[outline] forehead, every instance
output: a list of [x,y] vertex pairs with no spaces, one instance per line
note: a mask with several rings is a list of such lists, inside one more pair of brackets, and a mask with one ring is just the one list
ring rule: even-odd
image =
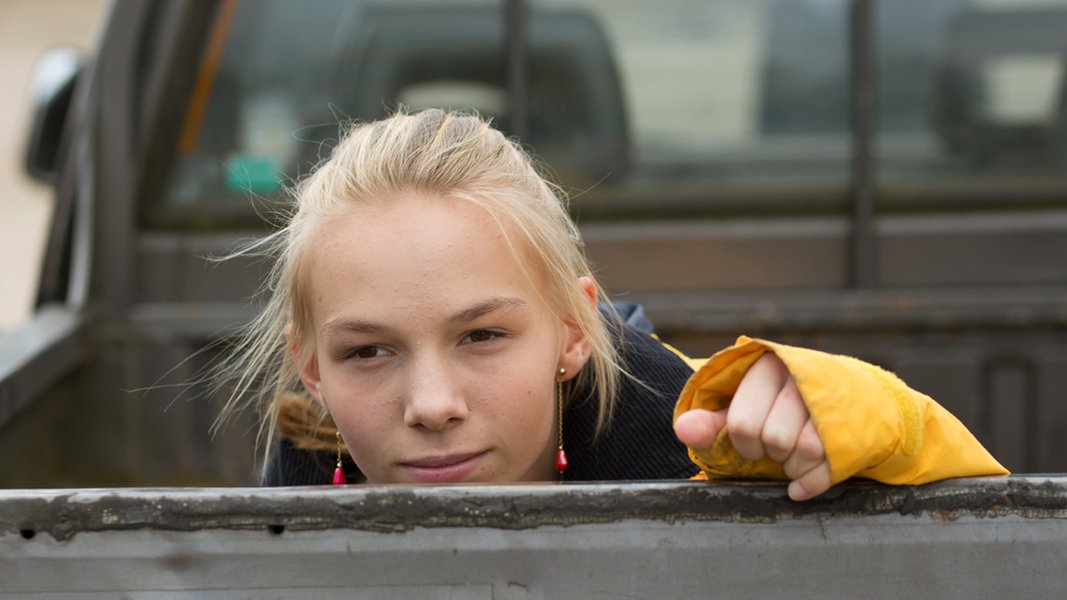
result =
[[[409,267],[417,268],[422,263],[432,263],[435,255],[416,252],[420,250],[434,250],[440,252],[508,249],[507,235],[515,228],[494,218],[487,209],[468,200],[421,192],[407,192],[361,204],[354,204],[340,214],[324,220],[317,229],[317,241],[312,243],[311,255],[321,262],[388,253],[402,263],[405,257],[414,261]],[[514,252],[509,251],[506,258],[515,263]]]
[[[504,228],[511,228],[506,224],[499,224],[486,210],[470,201],[431,194],[408,193],[355,207],[321,224],[308,255],[308,285],[314,318],[318,322],[346,311],[370,312],[392,310],[455,310],[488,296],[526,297],[532,303],[544,304],[540,296],[541,278],[531,264],[510,248]],[[515,245],[526,243],[512,235]]]

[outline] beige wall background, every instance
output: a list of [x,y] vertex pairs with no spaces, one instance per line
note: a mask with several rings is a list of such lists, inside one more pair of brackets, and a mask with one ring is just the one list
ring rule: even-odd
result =
[[88,50],[93,46],[107,7],[105,0],[0,0],[0,136],[0,333],[29,318],[36,288],[39,267],[52,206],[51,189],[28,178],[22,166],[24,148],[30,117],[30,84],[35,63],[43,52],[53,46],[64,44]]

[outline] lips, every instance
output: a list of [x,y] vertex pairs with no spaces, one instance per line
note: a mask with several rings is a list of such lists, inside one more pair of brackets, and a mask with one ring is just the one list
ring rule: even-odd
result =
[[487,452],[468,453],[424,457],[416,460],[401,463],[401,467],[414,481],[424,483],[441,483],[462,481],[468,479],[478,468],[482,463]]

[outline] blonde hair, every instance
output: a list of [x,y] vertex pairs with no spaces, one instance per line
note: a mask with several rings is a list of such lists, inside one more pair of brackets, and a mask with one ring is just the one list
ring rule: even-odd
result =
[[[598,406],[597,433],[609,421],[622,370],[609,326],[578,283],[579,277],[592,275],[577,228],[567,213],[566,197],[539,175],[532,160],[520,147],[478,117],[432,109],[410,114],[400,113],[380,121],[350,126],[327,161],[294,188],[295,207],[286,226],[237,254],[265,253],[275,260],[265,291],[268,296],[265,308],[246,330],[236,351],[220,370],[224,380],[233,385],[222,418],[251,403],[259,408],[263,417],[260,433],[267,451],[277,431],[301,448],[333,449],[336,427],[318,404],[300,391],[299,371],[312,357],[314,343],[309,304],[308,256],[321,224],[341,214],[350,206],[395,197],[399,191],[427,192],[471,202],[485,209],[499,226],[519,266],[535,268],[544,301],[559,318],[574,322],[590,343],[593,355],[568,389],[591,389]],[[596,285],[597,299],[606,300],[603,290]],[[283,332],[289,327],[289,345]]]

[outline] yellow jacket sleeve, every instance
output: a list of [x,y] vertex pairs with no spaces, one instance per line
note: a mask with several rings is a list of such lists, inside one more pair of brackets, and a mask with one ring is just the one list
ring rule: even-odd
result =
[[[712,356],[691,378],[681,393],[674,416],[691,409],[721,410],[727,406],[747,370],[764,352],[773,352],[785,364],[796,383],[823,444],[834,484],[855,476],[892,484],[919,484],[952,477],[999,475],[1009,474],[953,415],[927,396],[909,388],[893,374],[858,359],[743,337],[734,345]],[[690,450],[691,459],[710,477],[742,477],[785,478],[780,466],[766,458],[754,462],[743,458],[733,448],[724,427],[711,448],[701,451]]]

